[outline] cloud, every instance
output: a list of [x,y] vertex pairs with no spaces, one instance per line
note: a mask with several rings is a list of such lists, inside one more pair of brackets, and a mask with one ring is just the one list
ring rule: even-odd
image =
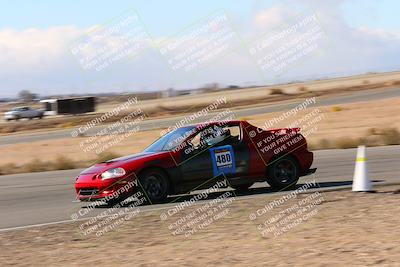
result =
[[271,30],[282,27],[282,25],[287,25],[292,19],[292,18],[299,13],[282,5],[277,5],[261,11],[255,14],[254,20],[256,27],[260,30],[266,31]]
[[[0,97],[14,95],[17,90],[30,89],[41,94],[76,93],[107,91],[127,91],[149,89],[147,90],[161,89],[171,87],[195,87],[206,83],[217,82],[229,85],[233,84],[244,85],[250,82],[258,84],[274,80],[273,75],[261,75],[244,47],[227,55],[219,57],[200,72],[194,72],[184,77],[177,77],[154,46],[135,58],[127,58],[100,73],[85,72],[71,53],[71,45],[95,26],[88,28],[81,28],[73,26],[60,26],[43,29],[33,28],[22,30],[4,29],[0,31]],[[262,36],[274,33],[295,22],[302,10],[311,10],[318,15],[320,23],[327,35],[327,44],[321,47],[316,55],[311,55],[279,77],[280,81],[290,81],[299,77],[318,78],[322,76],[351,74],[356,72],[385,70],[399,66],[400,57],[398,50],[400,43],[400,33],[376,28],[356,28],[349,26],[342,15],[339,4],[345,1],[295,1],[291,0],[253,13],[248,22],[239,35],[246,38],[246,44]],[[166,40],[161,36],[154,36],[155,43],[161,39]],[[115,39],[106,39],[105,42],[114,43]],[[200,74],[196,78],[194,74]]]
[[70,43],[84,33],[88,29],[80,29],[70,26],[54,27],[46,29],[40,29],[32,28],[19,31],[8,29],[0,31],[0,60],[0,73],[4,75],[7,74],[12,74],[16,72],[25,73],[31,73],[39,71],[45,71],[55,67],[62,67],[65,63],[66,52]]
[[[400,55],[397,48],[400,44],[400,32],[394,32],[383,29],[365,28],[356,28],[349,25],[342,15],[340,4],[347,1],[316,1],[286,1],[271,8],[260,11],[254,15],[253,24],[258,31],[257,36],[268,36],[289,27],[295,23],[297,15],[293,11],[295,9],[297,14],[307,13],[311,14],[316,13],[319,19],[319,23],[325,31],[327,39],[326,45],[321,46],[317,52],[310,55],[302,61],[301,65],[287,72],[284,76],[289,79],[296,76],[300,77],[303,76],[313,77],[335,75],[350,75],[354,73],[372,71],[384,71],[400,67],[398,63],[400,59]],[[296,5],[300,2],[304,4],[299,8],[290,10],[289,6]]]

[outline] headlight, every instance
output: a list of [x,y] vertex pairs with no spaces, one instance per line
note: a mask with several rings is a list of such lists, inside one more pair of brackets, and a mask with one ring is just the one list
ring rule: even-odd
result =
[[110,169],[102,173],[101,176],[103,180],[108,179],[120,177],[125,175],[126,173],[126,171],[122,168],[113,168],[115,169]]

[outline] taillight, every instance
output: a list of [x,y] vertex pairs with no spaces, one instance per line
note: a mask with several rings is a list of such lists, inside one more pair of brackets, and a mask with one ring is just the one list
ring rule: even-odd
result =
[[296,128],[292,128],[292,131],[296,132],[294,133],[299,133],[301,129],[298,127]]
[[295,134],[300,132],[300,128],[298,127],[296,128],[287,128],[272,130],[270,132],[275,134],[276,135],[282,135],[291,134]]

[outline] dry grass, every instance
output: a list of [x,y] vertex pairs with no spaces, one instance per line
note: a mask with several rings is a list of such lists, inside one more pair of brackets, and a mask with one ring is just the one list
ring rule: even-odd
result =
[[21,165],[17,165],[13,163],[8,163],[0,166],[0,175],[14,174],[19,173],[24,173],[39,172],[57,170],[65,170],[86,167],[93,164],[107,161],[122,156],[112,152],[102,152],[97,158],[86,161],[74,161],[71,159],[62,155],[58,155],[54,161],[43,161],[37,158],[32,159],[30,162]]
[[[140,101],[134,108],[140,107],[148,117],[160,117],[187,113],[195,107],[199,110],[209,105],[219,98],[225,97],[227,101],[227,107],[242,107],[271,102],[297,99],[302,97],[328,95],[337,94],[345,92],[391,87],[400,84],[400,73],[384,73],[341,78],[290,84],[284,85],[259,87],[242,89],[228,90],[198,95],[192,95],[176,97],[168,99],[157,99]],[[130,96],[126,96],[119,98],[111,99],[106,103],[101,103],[98,108],[99,112],[96,114],[85,114],[85,115],[48,118],[41,120],[11,122],[2,124],[0,128],[0,134],[6,134],[18,132],[37,130],[44,130],[64,128],[69,128],[84,124],[93,119],[100,116],[106,112],[111,110],[126,100]],[[113,116],[105,122],[114,122],[119,120],[133,110],[117,116]],[[4,111],[12,106],[7,105],[0,105],[0,110]],[[266,90],[271,92],[266,96]],[[368,80],[368,84],[362,81]]]
[[315,150],[320,149],[326,149],[337,148],[341,149],[354,148],[358,147],[360,145],[364,145],[372,147],[374,146],[395,145],[400,145],[400,132],[395,128],[385,128],[381,129],[373,128],[369,128],[364,136],[357,138],[342,137],[335,140],[328,140],[324,138],[315,143],[310,144],[310,147]]
[[331,109],[332,112],[339,112],[343,110],[340,106],[333,106]]
[[28,163],[22,166],[21,171],[24,172],[36,172],[47,171],[51,170],[51,165],[49,162],[45,162],[39,159],[36,158],[34,159]]
[[94,161],[97,163],[102,163],[115,158],[121,157],[121,155],[108,151],[104,152],[99,154],[97,159]]
[[[352,138],[343,137],[336,140],[335,139],[335,144],[336,148],[342,149],[351,148],[356,148],[360,143],[360,139]],[[317,147],[316,149],[318,149]]]
[[[116,158],[121,157],[121,155],[111,151],[106,151],[101,153],[95,158],[89,160],[83,161],[82,160],[74,161],[67,157],[62,155],[57,155],[55,161],[43,161],[36,158],[33,159],[29,162],[19,166],[14,163],[8,163],[0,166],[0,175],[20,173],[31,172],[37,172],[55,170],[64,170],[85,167],[97,163],[101,163]],[[361,145],[373,146],[392,145],[396,145],[400,144],[400,132],[395,128],[389,128],[383,129],[371,128],[367,130],[365,137],[354,138],[342,137],[337,139],[329,140],[324,138],[314,143],[309,143],[309,149],[313,150],[326,149],[342,149],[355,148]]]
[[[362,103],[344,104],[340,106],[341,112],[332,112],[332,106],[320,107],[321,112],[325,117],[316,124],[317,130],[309,135],[307,139],[309,146],[312,150],[318,149],[345,148],[356,147],[360,144],[372,146],[400,144],[400,135],[398,129],[400,129],[400,98],[395,98]],[[34,171],[54,169],[55,164],[63,168],[67,166],[86,167],[97,162],[124,155],[136,153],[141,151],[159,137],[161,130],[141,131],[129,137],[98,156],[94,151],[84,152],[80,144],[88,138],[82,137],[33,142],[29,144],[16,144],[0,147],[0,152],[3,166],[0,166],[0,173],[12,173],[17,169],[19,173],[23,170],[28,171]],[[261,127],[271,119],[282,114],[278,112],[262,115],[250,116],[246,118],[250,123]],[[277,123],[274,127],[284,127],[309,113],[311,110],[302,110],[294,118]],[[63,158],[56,164],[54,159],[60,154],[63,150]],[[10,164],[14,164],[16,168],[9,168]]]
[[269,94],[272,95],[280,95],[285,94],[283,90],[279,88],[272,88],[274,89],[269,89]]
[[386,128],[388,129],[384,129],[382,136],[382,140],[385,145],[396,145],[400,144],[400,135],[399,131],[395,128]]
[[64,170],[77,168],[78,164],[73,161],[70,159],[64,156],[60,155],[58,155],[56,159],[52,165],[54,169],[59,170]]
[[44,161],[36,158],[27,163],[22,165],[18,165],[10,163],[0,166],[0,174],[4,175],[7,174],[38,172],[57,170],[64,170],[77,168],[87,166],[88,162],[75,162],[68,158],[64,156],[57,156],[54,161]]

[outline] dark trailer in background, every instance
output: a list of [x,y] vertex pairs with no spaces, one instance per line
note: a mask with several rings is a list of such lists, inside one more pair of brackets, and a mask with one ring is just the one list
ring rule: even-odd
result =
[[72,115],[86,113],[95,111],[96,100],[95,97],[80,97],[78,98],[73,98],[51,99],[41,100],[40,102],[44,104],[45,114],[48,115],[61,115],[74,114]]

